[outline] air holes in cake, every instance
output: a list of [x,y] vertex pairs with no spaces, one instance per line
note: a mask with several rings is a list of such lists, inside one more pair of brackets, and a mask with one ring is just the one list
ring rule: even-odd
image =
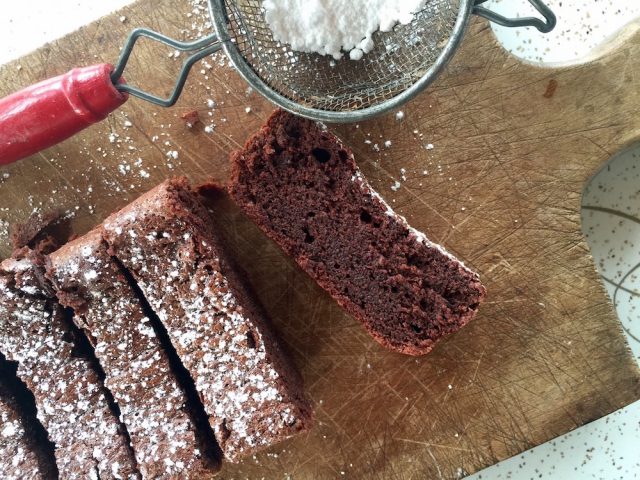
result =
[[342,161],[347,161],[349,157],[348,153],[343,149],[340,149],[338,152],[339,159]]
[[163,233],[159,231],[155,231],[154,233],[155,239],[160,240],[163,238]]
[[361,222],[368,224],[372,222],[372,218],[369,212],[364,209],[362,209],[360,213],[360,218]]
[[391,292],[391,293],[396,294],[398,293],[398,288],[395,286],[394,286],[390,288]]
[[327,163],[331,158],[331,154],[328,150],[321,148],[314,148],[311,152],[315,159],[320,163]]
[[309,244],[313,243],[315,239],[313,235],[311,235],[307,227],[305,227],[304,226],[303,231],[305,234],[304,242],[308,244]]
[[372,221],[374,222],[372,223],[374,228],[380,228],[382,224],[382,222],[378,220],[374,220],[376,221]]
[[220,427],[221,433],[220,431],[221,438],[217,440],[221,443],[227,440],[231,435],[231,430],[228,428],[226,419],[224,419],[221,424]]
[[417,266],[421,263],[420,261],[420,257],[417,255],[413,254],[406,256],[407,260],[407,264],[410,266]]
[[410,324],[410,326],[414,333],[418,334],[422,333],[422,328],[414,324]]
[[257,346],[255,335],[253,331],[249,330],[246,334],[247,340],[247,344],[248,348],[255,349],[256,349],[256,344]]
[[340,268],[340,264],[336,262],[335,264],[334,262],[334,268],[335,270],[339,270]]
[[308,212],[307,215],[308,218],[314,218],[315,216],[315,212]]
[[211,265],[205,264],[203,268],[207,274],[208,275],[212,275],[214,271],[213,267]]
[[299,130],[296,125],[293,127],[289,127],[287,130],[288,135],[294,139],[296,139],[300,138],[301,134],[300,128]]
[[421,299],[419,303],[420,307],[423,311],[428,312],[430,311],[430,307],[426,299]]

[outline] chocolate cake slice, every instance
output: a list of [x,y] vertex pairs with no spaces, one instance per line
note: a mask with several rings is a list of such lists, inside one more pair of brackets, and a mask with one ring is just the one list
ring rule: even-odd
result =
[[103,225],[105,238],[110,246],[110,252],[128,269],[163,324],[184,366],[190,372],[220,446],[226,458],[234,461],[307,429],[311,420],[310,406],[304,395],[300,378],[280,350],[266,318],[252,298],[226,255],[218,237],[212,229],[209,215],[185,179],[173,179],[161,184],[106,220]]
[[72,332],[65,323],[62,308],[51,299],[52,293],[45,282],[42,256],[25,248],[0,264],[0,351],[8,361],[17,363],[17,375],[33,393],[38,412],[38,417],[55,446],[55,458],[61,478],[76,479],[96,478],[105,479],[130,479],[139,478],[132,453],[116,416],[110,409],[102,383],[89,361],[78,355]]
[[[46,435],[41,425],[36,425],[35,413],[31,418],[26,411],[26,406],[21,404],[27,400],[19,396],[21,392],[17,392],[14,384],[19,382],[14,377],[13,381],[8,377],[13,376],[5,362],[0,360],[0,460],[0,478],[4,480],[17,480],[24,479],[45,480],[57,478],[57,471],[52,451],[47,452]],[[39,427],[40,432],[34,431]]]
[[197,433],[196,421],[187,409],[188,399],[170,365],[170,361],[157,336],[151,321],[143,312],[143,307],[115,261],[110,256],[100,230],[96,229],[64,246],[50,255],[48,273],[55,287],[60,303],[74,310],[74,321],[79,328],[83,329],[93,346],[97,358],[106,375],[105,384],[112,394],[120,409],[122,422],[126,425],[141,474],[145,478],[162,479],[169,478],[198,479],[211,478],[219,468],[219,461],[214,454],[215,439],[208,446]]
[[232,154],[232,176],[228,188],[232,197],[248,216],[346,310],[360,321],[375,339],[388,348],[406,354],[419,355],[428,353],[438,340],[458,330],[472,319],[486,293],[478,276],[440,246],[429,241],[424,234],[410,227],[404,218],[396,214],[369,185],[356,166],[351,151],[329,132],[315,123],[278,109],[258,132],[248,140],[243,149]]
[[26,433],[21,421],[14,402],[7,402],[6,398],[0,394],[0,456],[3,460],[0,464],[0,478],[5,480],[26,478],[35,479],[42,479],[46,478],[40,471],[38,460],[35,453],[31,449],[27,438]]

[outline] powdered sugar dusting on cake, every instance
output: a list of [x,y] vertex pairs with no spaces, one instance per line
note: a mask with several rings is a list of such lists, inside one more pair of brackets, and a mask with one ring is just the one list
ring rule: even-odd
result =
[[[196,388],[203,397],[205,406],[212,416],[214,430],[224,449],[226,456],[232,458],[246,448],[270,443],[269,437],[257,435],[247,429],[255,414],[265,403],[282,401],[282,395],[273,386],[279,375],[266,361],[266,352],[259,332],[250,330],[248,321],[242,314],[242,310],[229,288],[226,280],[219,272],[219,265],[215,256],[207,260],[207,266],[213,267],[213,274],[200,268],[189,280],[189,288],[194,282],[199,288],[182,291],[179,284],[184,279],[175,273],[179,270],[166,269],[167,263],[158,258],[149,260],[145,247],[133,246],[133,270],[139,270],[143,261],[152,275],[162,279],[164,288],[158,289],[151,283],[140,281],[140,286],[154,309],[165,320],[168,332],[184,363],[193,377]],[[185,316],[176,321],[176,313],[166,308],[170,297],[176,297]],[[249,348],[247,335],[252,335],[256,345],[255,349]],[[232,441],[223,441],[228,435],[229,430],[233,435]]]
[[[296,433],[295,425],[302,421],[293,412],[299,411],[288,403],[279,374],[268,359],[261,331],[246,315],[221,269],[216,250],[202,227],[185,220],[184,216],[170,215],[162,201],[165,185],[156,188],[156,194],[130,206],[127,212],[110,217],[104,225],[107,237],[113,251],[132,273],[151,306],[163,322],[183,364],[191,374],[219,443],[226,457],[231,460]],[[141,226],[149,222],[159,234],[148,236]],[[132,242],[129,230],[138,231],[137,240]],[[134,223],[127,221],[132,215],[138,219]],[[116,233],[117,228],[122,228],[122,236]],[[158,210],[163,215],[153,215]]]
[[30,451],[25,435],[25,431],[17,413],[12,406],[0,397],[0,458],[3,459],[0,463],[0,477],[4,480],[18,480],[26,478],[33,479],[42,479],[44,477],[40,471],[37,458],[34,452]]
[[[102,478],[138,478],[123,436],[120,432],[118,421],[109,409],[102,385],[87,361],[72,354],[73,348],[63,323],[59,306],[49,303],[44,292],[37,283],[29,284],[29,262],[24,259],[19,261],[11,260],[2,263],[4,271],[0,277],[0,351],[10,360],[18,363],[18,375],[34,394],[38,411],[38,417],[49,433],[49,438],[55,445],[56,462],[62,478],[85,478],[92,468]],[[24,294],[25,287],[38,289],[38,296]],[[112,470],[113,465],[117,465],[117,471]]]
[[[194,425],[184,408],[186,399],[152,326],[149,319],[144,316],[140,303],[106,250],[98,231],[78,239],[51,255],[52,271],[58,288],[73,293],[76,289],[85,292],[80,300],[86,303],[86,309],[73,320],[85,329],[95,341],[95,353],[106,375],[105,383],[119,405],[122,421],[127,427],[140,471],[145,478],[202,478],[203,470],[207,470],[198,451]],[[94,274],[74,277],[69,275],[70,271],[94,272]]]

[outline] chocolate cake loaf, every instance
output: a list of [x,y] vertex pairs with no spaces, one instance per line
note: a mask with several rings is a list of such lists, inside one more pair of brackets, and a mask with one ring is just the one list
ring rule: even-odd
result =
[[17,375],[33,393],[38,412],[38,417],[55,446],[55,456],[60,477],[67,479],[128,479],[139,478],[132,453],[116,416],[110,409],[103,386],[90,362],[78,355],[73,340],[73,332],[66,326],[61,307],[51,299],[52,293],[45,282],[42,256],[25,248],[0,264],[0,351],[8,361],[17,363]]
[[143,313],[143,307],[117,265],[108,253],[100,229],[96,229],[64,246],[49,256],[48,274],[54,284],[60,303],[75,310],[74,321],[79,328],[83,329],[93,346],[97,358],[105,374],[105,384],[120,407],[121,420],[126,426],[142,478],[165,479],[173,478],[192,479],[211,478],[219,468],[219,460],[214,454],[215,439],[207,445],[197,433],[195,422],[187,408],[188,402],[151,322]]
[[404,218],[396,214],[369,185],[356,166],[351,151],[333,135],[315,123],[278,109],[258,132],[248,140],[243,149],[232,154],[232,176],[228,188],[232,197],[250,218],[346,310],[359,320],[376,340],[392,350],[413,355],[427,354],[438,340],[458,330],[472,319],[486,293],[478,276],[440,246],[429,241],[424,234],[410,227]]
[[174,179],[161,184],[106,220],[103,225],[105,237],[112,253],[128,269],[163,324],[184,366],[190,372],[220,446],[226,458],[234,461],[307,429],[311,420],[311,411],[302,389],[301,380],[282,353],[259,306],[255,304],[225,253],[220,241],[212,229],[209,215],[185,179]]

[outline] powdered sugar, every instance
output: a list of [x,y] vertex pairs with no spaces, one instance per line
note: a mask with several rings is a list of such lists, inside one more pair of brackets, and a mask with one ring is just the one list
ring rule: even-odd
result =
[[25,436],[25,432],[12,403],[5,403],[4,399],[0,396],[0,456],[3,460],[0,464],[0,477],[4,480],[17,480],[25,478],[30,478],[39,479],[44,477],[39,474],[38,462],[34,453],[29,448]]
[[[191,374],[222,450],[228,459],[234,460],[246,453],[297,433],[301,421],[299,409],[288,399],[286,384],[268,357],[261,324],[249,318],[227,279],[222,273],[216,250],[205,237],[206,232],[184,220],[185,214],[168,215],[163,201],[166,185],[162,185],[142,203],[135,202],[123,212],[113,216],[104,224],[107,238],[116,255],[131,272],[151,306],[162,321],[183,364]],[[149,230],[142,230],[147,218],[159,219],[155,209],[161,209],[164,221],[155,227],[162,235],[148,235]],[[133,229],[138,229],[137,241],[126,233]],[[122,234],[115,234],[117,228],[121,228]],[[191,230],[193,235],[184,235]]]
[[[121,275],[118,267],[108,253],[99,232],[94,231],[66,245],[51,255],[51,269],[59,289],[68,293],[61,298],[69,298],[79,285],[84,292],[82,300],[87,305],[83,312],[76,315],[73,320],[88,333],[88,337],[96,342],[95,353],[106,375],[105,382],[120,408],[122,422],[126,425],[140,470],[144,478],[166,478],[180,476],[184,478],[200,478],[207,469],[196,452],[195,427],[184,407],[186,399],[153,328],[149,319],[144,316],[142,308],[133,291]],[[69,271],[85,271],[84,278],[70,276]],[[190,474],[184,474],[185,464]]]
[[372,35],[375,31],[390,31],[396,23],[407,24],[411,22],[415,13],[423,7],[425,0],[264,0],[265,18],[272,30],[274,38],[279,41],[290,45],[294,50],[331,55],[336,59],[340,59],[346,51],[352,60],[360,60],[364,54],[369,52],[375,47]]
[[[27,259],[17,260],[12,259],[3,261],[0,276],[0,351],[10,360],[18,363],[17,374],[34,394],[38,411],[38,417],[48,432],[50,438],[56,445],[56,461],[62,478],[81,478],[77,472],[87,472],[92,468],[97,468],[100,477],[106,478],[115,462],[119,465],[117,474],[113,478],[137,478],[123,435],[119,431],[119,422],[109,409],[102,384],[87,360],[74,355],[74,345],[69,342],[67,330],[61,317],[61,309],[43,298],[45,293],[32,270],[34,266]],[[11,283],[20,271],[20,284],[15,287]],[[37,289],[40,295],[34,296],[25,293]]]

